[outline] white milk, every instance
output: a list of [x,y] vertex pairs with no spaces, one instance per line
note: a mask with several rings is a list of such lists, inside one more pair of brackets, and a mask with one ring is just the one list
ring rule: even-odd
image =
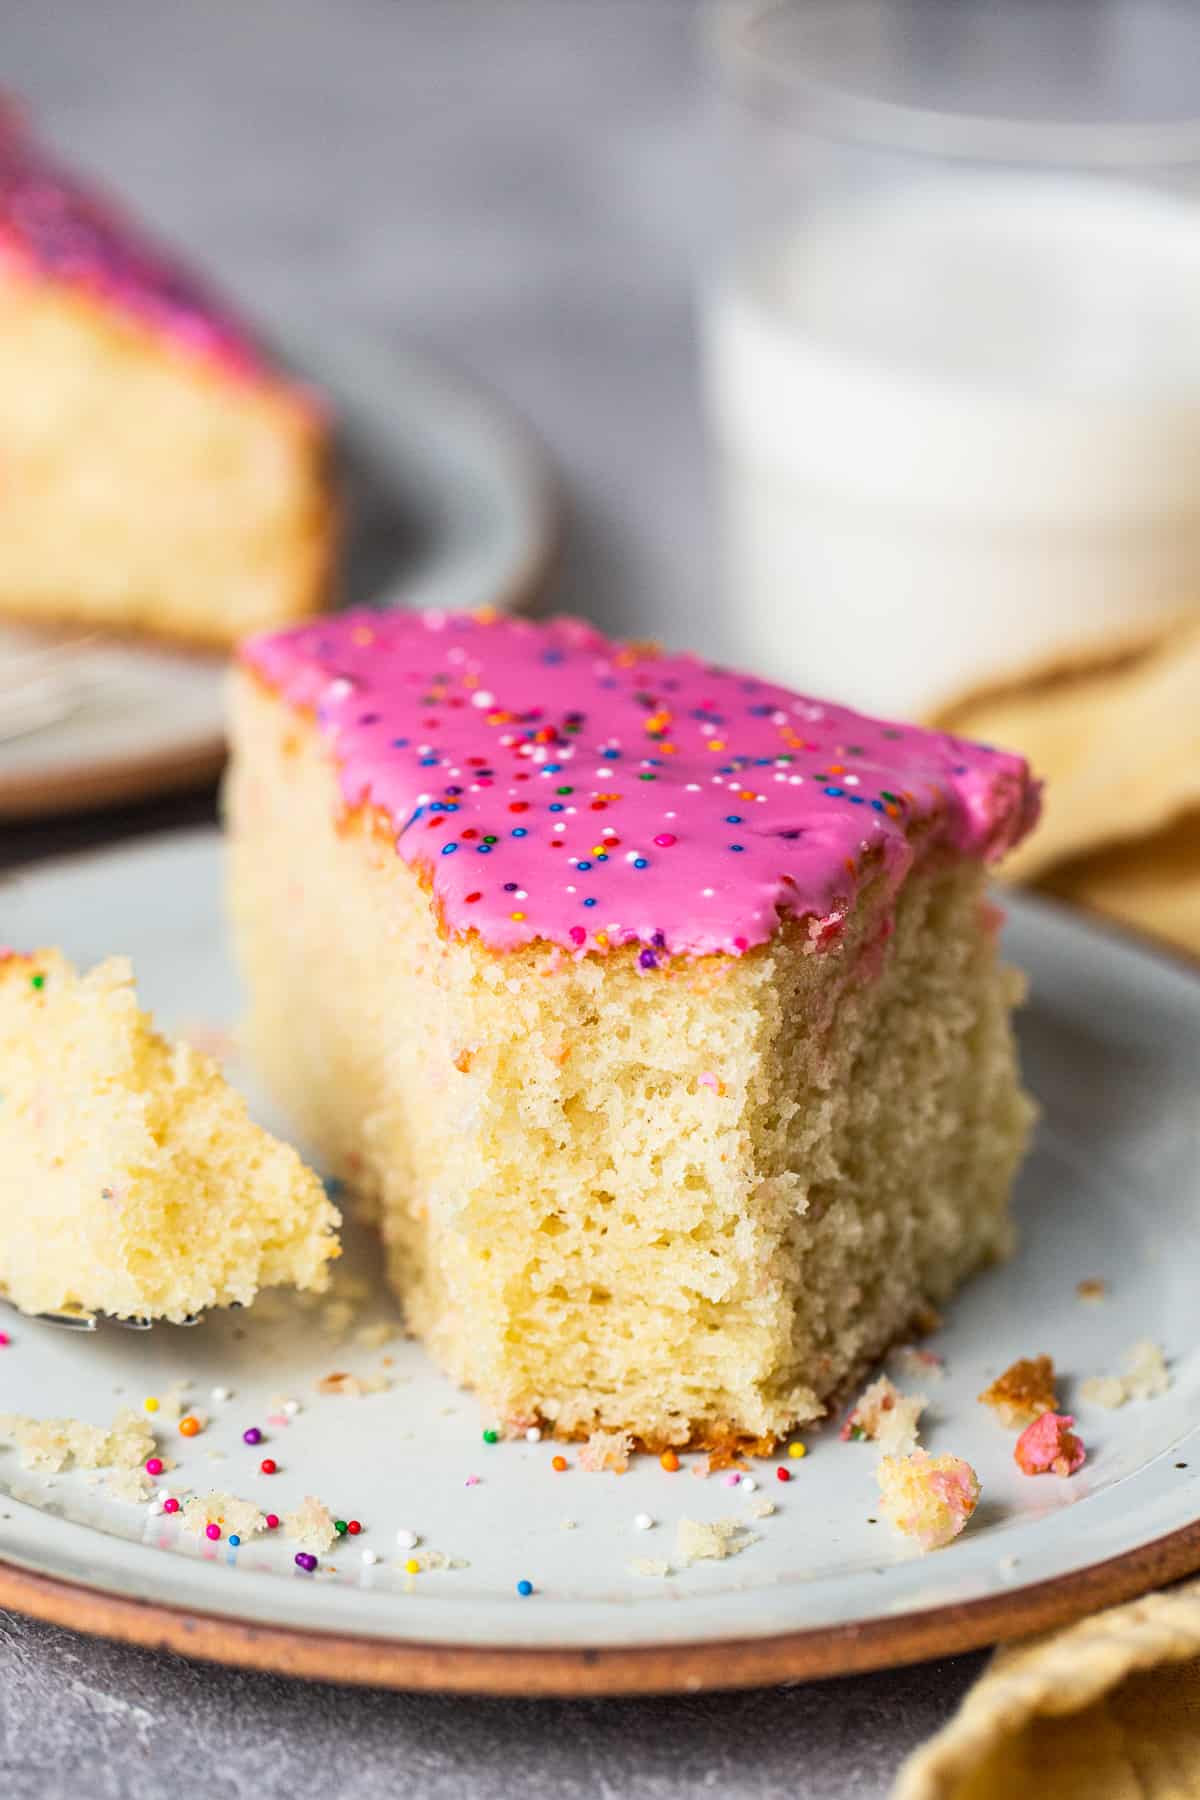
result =
[[1042,184],[980,176],[941,180],[809,229],[740,268],[708,308],[709,397],[721,459],[734,653],[757,670],[872,709],[914,714],[978,682],[1143,632],[1154,620],[1200,606],[1200,212],[1166,196],[1068,178]]

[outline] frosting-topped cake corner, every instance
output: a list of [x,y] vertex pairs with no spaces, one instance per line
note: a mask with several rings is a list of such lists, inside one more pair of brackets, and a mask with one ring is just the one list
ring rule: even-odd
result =
[[637,944],[646,970],[673,955],[739,954],[767,941],[787,918],[841,919],[867,873],[883,867],[898,879],[912,862],[915,840],[979,860],[998,858],[1033,826],[1039,789],[1021,757],[915,727],[880,721],[684,655],[613,641],[582,620],[563,616],[542,623],[496,615],[357,611],[249,639],[240,660],[293,706],[309,710],[335,763],[345,804],[378,808],[389,818],[399,856],[427,876],[447,928],[504,951],[543,939],[580,953]]
[[45,148],[28,126],[20,106],[0,94],[0,271],[30,272],[39,279],[51,279],[110,304],[187,353],[208,358],[232,372],[264,379],[271,372],[251,332],[194,272],[156,243],[118,202],[99,191]]

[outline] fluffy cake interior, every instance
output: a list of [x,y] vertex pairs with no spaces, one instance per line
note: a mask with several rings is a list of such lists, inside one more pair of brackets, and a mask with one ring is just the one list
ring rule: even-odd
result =
[[440,933],[428,895],[370,809],[342,816],[334,771],[309,721],[240,673],[235,701],[235,762],[228,789],[233,926],[252,995],[248,1031],[256,1063],[319,1150],[377,1209],[393,1279],[411,1322],[445,1366],[513,1426],[539,1420],[567,1436],[622,1428],[650,1446],[772,1437],[809,1418],[914,1318],[1008,1242],[1007,1194],[1033,1114],[1019,1087],[1008,1015],[1018,984],[997,962],[994,925],[977,863],[920,858],[895,903],[878,880],[864,889],[843,942],[820,947],[805,920],[749,954],[639,970],[633,951],[575,960],[543,944],[503,955]]
[[320,1289],[337,1248],[333,1230],[339,1220],[319,1180],[292,1150],[250,1122],[243,1100],[225,1083],[212,1059],[182,1043],[173,1045],[153,1031],[149,1016],[139,1010],[128,963],[114,958],[80,978],[56,951],[0,958],[0,1290],[27,1312],[78,1310],[178,1320],[213,1306],[250,1302],[260,1287],[281,1284]]
[[62,288],[13,276],[0,280],[0,453],[5,474],[0,499],[0,612],[34,620],[63,618],[123,628],[146,629],[198,643],[226,644],[255,627],[302,617],[324,604],[330,566],[332,527],[321,426],[294,399],[170,346],[142,327]]

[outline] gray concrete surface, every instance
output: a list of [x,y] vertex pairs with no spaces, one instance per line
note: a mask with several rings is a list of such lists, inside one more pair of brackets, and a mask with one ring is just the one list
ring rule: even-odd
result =
[[[62,146],[96,167],[196,252],[261,317],[348,330],[360,319],[441,354],[503,393],[540,431],[566,477],[572,524],[560,598],[608,625],[720,651],[705,465],[693,359],[692,293],[715,207],[692,6],[683,0],[78,0],[2,0],[4,82],[25,95]],[[979,1659],[785,1690],[667,1702],[562,1704],[468,1701],[307,1687],[107,1645],[0,1614],[0,1793],[4,1800],[305,1800],[624,1796],[660,1800],[687,1795],[882,1800],[903,1752],[940,1723],[972,1676]],[[118,830],[104,821],[9,834],[9,859]],[[148,829],[198,810],[159,805],[121,818],[120,830]]]
[[99,1643],[0,1613],[0,1793],[12,1800],[369,1800],[641,1800],[713,1795],[714,1800],[883,1800],[901,1755],[931,1732],[970,1682],[979,1658],[784,1689],[666,1701],[541,1702],[418,1696],[310,1685],[186,1663],[179,1658]]

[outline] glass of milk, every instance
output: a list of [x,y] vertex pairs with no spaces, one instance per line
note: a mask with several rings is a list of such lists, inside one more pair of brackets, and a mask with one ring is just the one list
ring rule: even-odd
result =
[[1200,6],[1006,0],[782,0],[722,7],[713,28],[722,84],[729,187],[722,257],[705,294],[705,370],[725,539],[726,652],[762,673],[884,713],[928,715],[949,701],[996,682],[1128,652],[1200,603]]

